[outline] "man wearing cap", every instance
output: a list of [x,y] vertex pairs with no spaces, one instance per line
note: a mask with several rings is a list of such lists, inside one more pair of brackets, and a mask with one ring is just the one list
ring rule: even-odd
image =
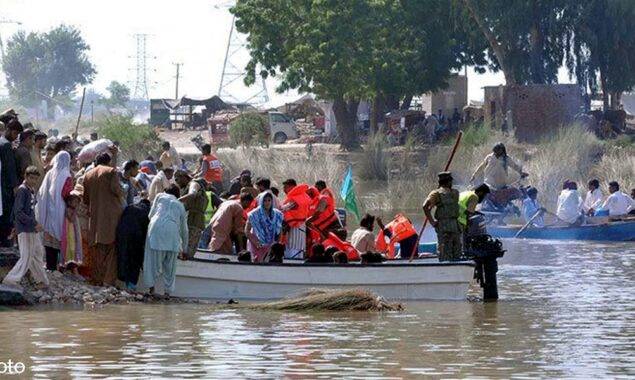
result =
[[0,217],[0,245],[5,246],[11,246],[12,244],[8,239],[13,227],[12,216],[12,212],[14,201],[14,191],[19,184],[15,153],[12,147],[12,143],[18,138],[19,134],[23,132],[23,127],[17,119],[12,119],[7,125],[7,130],[0,139],[0,161],[1,165],[0,174],[0,182],[2,202],[2,213]]
[[180,200],[183,204],[187,213],[187,220],[189,237],[188,240],[188,247],[182,259],[189,259],[193,258],[198,247],[202,232],[205,228],[205,214],[209,200],[206,191],[208,184],[204,178],[199,178],[192,180],[190,176],[185,171],[178,171],[175,175],[175,182],[182,188]]
[[[458,220],[459,216],[459,192],[452,188],[453,179],[450,172],[439,172],[438,179],[439,188],[432,191],[428,196],[423,206],[424,213],[436,231],[438,241],[437,245],[439,261],[452,261],[459,260],[462,254],[461,231]],[[432,216],[432,208],[437,208]]]
[[24,174],[27,167],[32,165],[31,151],[33,146],[34,129],[27,129],[20,133],[19,140],[19,144],[15,151],[16,161],[18,172],[18,178],[21,183],[24,179]]

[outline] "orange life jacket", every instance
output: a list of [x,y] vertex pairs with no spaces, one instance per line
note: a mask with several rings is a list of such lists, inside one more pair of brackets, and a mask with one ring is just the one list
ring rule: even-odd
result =
[[320,193],[319,192],[315,187],[311,186],[309,186],[306,192],[309,197],[310,197],[311,201],[311,203],[309,209],[309,213],[312,215],[315,211],[319,202],[319,197]]
[[385,226],[391,232],[392,236],[387,244],[386,242],[383,230],[379,231],[375,243],[377,248],[380,252],[387,253],[388,259],[394,259],[395,255],[395,244],[416,234],[418,234],[411,222],[406,217],[401,214],[397,214],[393,220]]
[[257,207],[258,207],[258,203],[256,199],[254,199],[250,204],[247,209],[246,208],[243,212],[246,220],[248,218],[248,214]]
[[336,221],[338,217],[335,211],[335,199],[330,189],[326,188],[320,194],[318,198],[318,202],[324,200],[327,206],[324,211],[320,213],[313,223],[318,229],[323,230]]
[[217,157],[213,154],[204,155],[202,159],[208,163],[208,167],[207,171],[203,174],[204,178],[208,183],[217,182],[222,182],[223,178],[223,170],[221,166],[221,163]]
[[282,204],[283,206],[293,202],[296,204],[296,208],[284,212],[284,219],[290,227],[297,228],[303,224],[309,216],[309,210],[311,199],[306,192],[308,188],[308,184],[300,184],[290,190]]
[[332,232],[329,232],[327,238],[321,244],[326,248],[332,246],[336,247],[340,251],[345,252],[349,261],[360,261],[360,254],[351,243],[342,240]]

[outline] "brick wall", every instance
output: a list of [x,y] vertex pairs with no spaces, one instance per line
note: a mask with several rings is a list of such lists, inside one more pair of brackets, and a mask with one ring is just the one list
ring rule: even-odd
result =
[[506,114],[508,115],[508,126],[513,128],[516,138],[521,141],[536,142],[542,137],[551,134],[559,127],[568,125],[581,110],[584,105],[582,95],[577,85],[571,84],[559,84],[553,85],[500,86],[484,88],[484,105],[485,121],[490,123],[497,128],[500,128]]

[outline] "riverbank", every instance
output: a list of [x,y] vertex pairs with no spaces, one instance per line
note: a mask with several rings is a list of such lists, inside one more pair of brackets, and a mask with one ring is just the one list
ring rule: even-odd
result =
[[[83,277],[68,272],[64,273],[57,271],[48,272],[49,286],[44,288],[34,283],[28,275],[23,278],[19,286],[0,285],[0,306],[68,305],[81,305],[90,306],[112,304],[148,303],[174,304],[193,303],[211,303],[203,300],[173,297],[167,298],[160,295],[152,295],[145,293],[108,286],[103,287],[90,285]],[[12,248],[2,248],[0,252],[0,279],[4,277],[17,261],[19,256],[17,250]]]
[[[453,141],[449,140],[432,145],[419,145],[409,142],[403,146],[392,147],[383,138],[370,138],[361,151],[351,152],[342,152],[337,144],[300,144],[292,142],[272,145],[268,148],[252,147],[232,149],[220,148],[217,154],[231,177],[246,169],[251,169],[254,177],[265,176],[272,180],[272,185],[279,187],[284,179],[293,178],[300,182],[314,183],[318,178],[324,180],[338,193],[345,168],[350,164],[353,168],[355,186],[361,210],[379,214],[390,214],[397,210],[401,212],[419,211],[426,194],[436,186],[436,173],[443,170]],[[604,194],[608,193],[607,185],[609,181],[618,181],[627,192],[634,186],[635,170],[635,145],[631,136],[613,140],[600,140],[580,126],[572,125],[557,132],[550,138],[536,144],[519,143],[512,137],[486,127],[470,127],[465,130],[463,138],[450,169],[453,173],[455,187],[462,190],[470,186],[471,175],[497,142],[504,142],[509,155],[522,164],[523,170],[531,175],[520,183],[517,173],[510,169],[510,181],[516,185],[531,185],[539,189],[539,201],[550,210],[555,209],[557,198],[565,179],[576,181],[583,192],[588,179],[595,178],[599,179]],[[159,135],[164,139],[171,142],[187,159],[196,159],[199,153],[189,139],[199,132],[165,131]],[[474,183],[479,183],[483,178],[476,178]]]

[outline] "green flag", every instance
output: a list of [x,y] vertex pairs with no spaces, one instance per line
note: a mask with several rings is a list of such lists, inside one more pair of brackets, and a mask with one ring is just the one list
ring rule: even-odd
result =
[[345,209],[351,212],[356,216],[357,220],[360,220],[359,210],[357,204],[352,175],[352,168],[350,164],[345,174],[341,188],[340,195],[345,204]]

